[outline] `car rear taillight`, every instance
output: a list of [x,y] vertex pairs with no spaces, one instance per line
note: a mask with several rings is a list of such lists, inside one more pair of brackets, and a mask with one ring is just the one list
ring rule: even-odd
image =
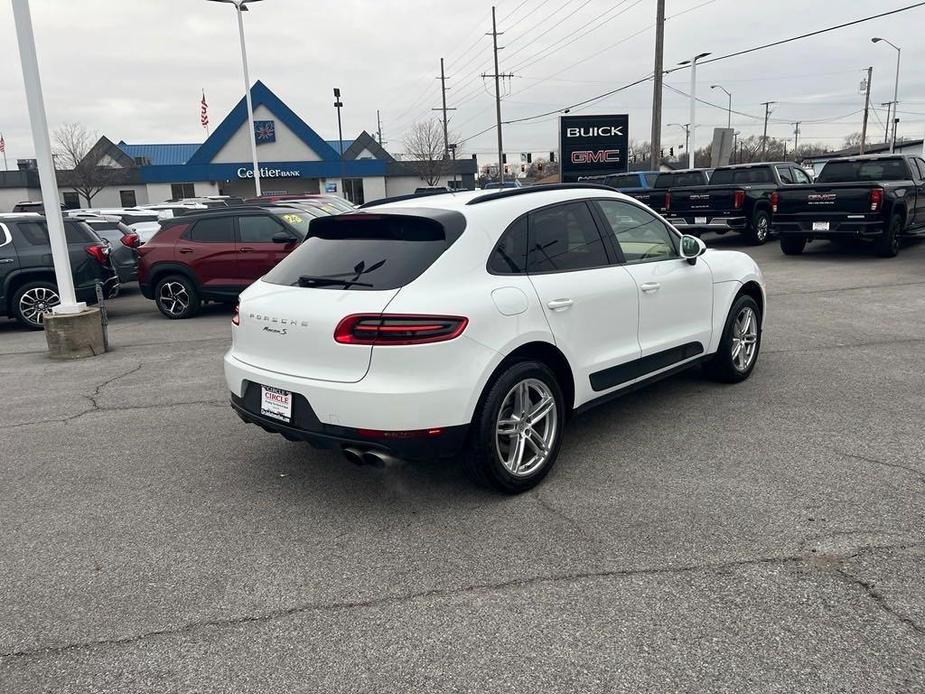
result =
[[881,188],[873,188],[870,192],[870,212],[878,212],[881,208],[883,201],[884,190]]
[[410,345],[431,343],[451,340],[462,334],[469,321],[466,317],[452,316],[382,314],[355,314],[345,317],[337,326],[334,333],[335,342],[345,344],[368,345]]
[[743,208],[745,200],[745,191],[739,190],[734,192],[733,209],[739,209]]
[[776,191],[771,193],[770,198],[771,209],[772,213],[777,213],[779,205],[779,195]]
[[124,234],[121,239],[121,243],[125,246],[131,248],[135,248],[139,245],[140,239],[137,233],[131,233],[127,234]]
[[237,326],[240,325],[240,320],[239,303],[236,303],[234,307],[231,321],[233,325]]
[[669,191],[665,193],[663,206],[664,205],[664,210],[668,211],[670,210],[671,200],[671,195],[670,191]]
[[101,245],[90,245],[85,247],[86,252],[100,264],[104,265],[108,264],[109,248]]

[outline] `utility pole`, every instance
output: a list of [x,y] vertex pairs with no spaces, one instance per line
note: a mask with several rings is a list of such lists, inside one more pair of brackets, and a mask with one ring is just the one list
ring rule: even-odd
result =
[[795,127],[794,132],[795,141],[794,148],[794,155],[797,152],[800,133],[800,127],[801,121],[794,122]]
[[440,58],[440,74],[439,78],[441,83],[442,107],[431,109],[435,111],[442,111],[444,143],[444,160],[449,159],[448,121],[447,116],[447,111],[457,110],[454,108],[447,108],[446,101],[446,81],[444,69],[444,58]]
[[378,142],[381,147],[383,145],[382,130],[380,112],[377,108],[377,124]]
[[883,106],[887,106],[887,111],[885,133],[883,143],[889,143],[891,121],[891,116],[892,106],[893,102],[885,102],[880,104]]
[[490,75],[483,74],[482,77],[493,77],[495,84],[496,116],[499,180],[503,186],[504,178],[504,167],[501,110],[500,79],[504,77],[513,77],[513,73],[506,75],[499,73],[498,51],[502,49],[498,47],[498,36],[505,32],[498,32],[496,22],[496,8],[492,5],[492,32],[485,34],[492,36],[493,42],[494,68],[494,74]]
[[656,31],[655,52],[652,111],[651,148],[651,170],[657,170],[660,164],[662,108],[664,31],[665,17],[665,0],[657,0],[656,21]]
[[761,103],[765,106],[765,111],[764,126],[762,140],[762,160],[766,159],[767,147],[767,133],[770,110],[770,106],[777,102],[770,101]]
[[863,155],[865,153],[870,101],[870,97],[872,76],[872,65],[867,70],[867,77],[866,81],[864,114],[863,119],[861,138],[859,150],[859,154]]

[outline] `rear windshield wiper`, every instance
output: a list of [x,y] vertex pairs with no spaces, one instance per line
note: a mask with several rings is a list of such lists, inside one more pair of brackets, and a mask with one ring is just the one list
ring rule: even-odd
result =
[[373,284],[361,282],[349,279],[341,278],[318,276],[303,275],[298,278],[298,283],[300,287],[342,286],[347,289],[352,286],[373,287]]

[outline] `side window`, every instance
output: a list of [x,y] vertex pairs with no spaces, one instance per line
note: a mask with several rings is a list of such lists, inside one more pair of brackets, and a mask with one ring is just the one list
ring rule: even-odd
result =
[[919,177],[921,180],[925,180],[925,160],[918,158],[914,160],[919,172]]
[[74,244],[99,243],[100,238],[93,230],[83,223],[71,222],[65,221],[64,226],[67,243]]
[[529,273],[582,270],[609,265],[609,261],[602,238],[586,203],[578,202],[564,204],[539,210],[530,214],[527,256],[527,268]]
[[652,214],[634,205],[614,200],[601,200],[597,203],[613,232],[615,239],[628,263],[675,258],[679,257],[673,236],[666,226]]
[[780,177],[781,181],[786,184],[794,184],[794,179],[790,167],[784,166],[777,166],[776,168]]
[[493,274],[503,275],[522,274],[526,272],[526,266],[528,228],[527,217],[523,216],[512,224],[502,235],[492,252],[487,265],[488,271]]
[[[27,243],[34,246],[45,246],[50,245],[48,229],[45,222],[19,222],[17,226],[20,233]],[[98,239],[93,232],[84,228],[82,224],[70,222],[64,222],[65,235],[67,244],[82,244],[98,242]]]
[[792,171],[795,183],[800,184],[811,184],[812,182],[810,178],[802,168],[796,166],[792,168]]
[[239,230],[239,238],[241,243],[272,243],[273,236],[278,233],[286,231],[282,225],[277,221],[269,216],[260,215],[258,216],[242,216],[238,218]]
[[200,220],[194,225],[189,233],[190,240],[201,243],[235,243],[233,220],[231,216]]

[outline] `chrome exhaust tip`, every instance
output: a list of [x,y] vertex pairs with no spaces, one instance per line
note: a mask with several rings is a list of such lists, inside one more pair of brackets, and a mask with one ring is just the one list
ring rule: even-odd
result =
[[344,447],[342,450],[343,454],[348,461],[358,466],[363,465],[364,463],[363,453],[357,449],[348,447]]

